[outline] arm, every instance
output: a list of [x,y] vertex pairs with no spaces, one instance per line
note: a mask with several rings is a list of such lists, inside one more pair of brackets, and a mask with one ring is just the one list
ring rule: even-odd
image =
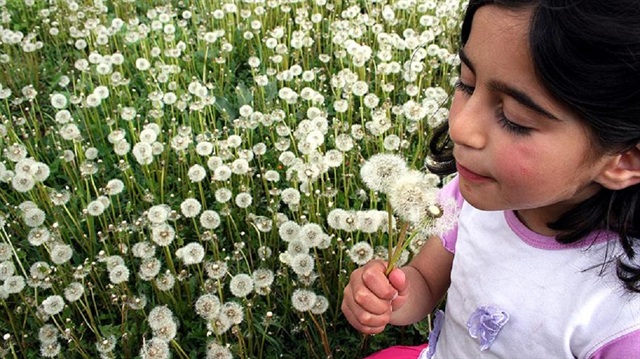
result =
[[397,325],[405,325],[414,323],[421,320],[430,313],[444,296],[450,284],[450,276],[454,254],[445,249],[440,238],[431,238],[409,264],[401,269],[405,276],[408,285],[404,296],[400,296],[393,301],[394,306],[390,324]]
[[387,324],[404,325],[416,322],[424,318],[435,306],[444,295],[450,283],[450,274],[453,258],[453,254],[443,247],[442,241],[437,238],[431,238],[422,249],[406,267],[392,271],[387,279],[384,273],[387,265],[382,261],[373,261],[354,271],[351,276],[349,284],[345,288],[342,309],[349,322],[359,331],[366,334],[373,334],[382,332]]

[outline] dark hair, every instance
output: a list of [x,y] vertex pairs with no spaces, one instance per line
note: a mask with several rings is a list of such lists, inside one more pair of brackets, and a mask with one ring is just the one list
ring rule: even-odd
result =
[[[461,30],[461,38],[463,46],[469,38],[473,17],[478,8],[490,3],[511,10],[532,10],[529,39],[533,63],[538,77],[552,96],[565,105],[590,128],[596,149],[603,153],[621,153],[638,145],[640,141],[640,0],[619,0],[613,1],[589,0],[470,0]],[[640,184],[616,191],[603,188],[598,193],[564,214],[554,222],[548,224],[549,228],[560,231],[555,240],[561,243],[575,243],[594,230],[606,229],[617,233],[626,258],[617,260],[617,275],[628,289],[640,293],[640,267],[632,263],[640,240]],[[448,135],[448,123],[434,130],[430,144],[431,162],[427,167],[433,172],[441,175],[455,173],[455,160],[452,152],[453,144]]]

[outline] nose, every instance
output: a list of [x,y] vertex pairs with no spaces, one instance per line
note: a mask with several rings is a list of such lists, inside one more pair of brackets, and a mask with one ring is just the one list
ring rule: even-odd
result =
[[485,120],[489,114],[476,97],[465,98],[460,94],[456,94],[451,105],[449,120],[449,136],[456,146],[462,146],[474,149],[483,149],[487,143],[487,134],[486,130],[488,124]]

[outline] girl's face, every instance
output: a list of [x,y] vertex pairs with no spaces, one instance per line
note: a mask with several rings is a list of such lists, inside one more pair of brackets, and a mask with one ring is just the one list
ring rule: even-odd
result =
[[528,29],[531,11],[511,11],[491,5],[481,7],[474,16],[470,36],[460,55],[462,61],[460,78],[450,111],[449,134],[454,143],[454,151],[460,179],[460,189],[464,198],[475,207],[484,210],[516,210],[521,220],[531,229],[542,234],[554,234],[545,226],[574,205],[595,194],[602,187],[598,183],[600,175],[610,161],[610,157],[596,154],[586,127],[560,103],[551,97],[536,77],[528,44]]

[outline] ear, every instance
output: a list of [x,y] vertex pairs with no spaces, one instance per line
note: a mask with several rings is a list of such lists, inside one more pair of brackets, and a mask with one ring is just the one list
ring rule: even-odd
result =
[[639,144],[629,150],[620,154],[613,156],[605,166],[601,173],[597,177],[595,181],[599,183],[606,188],[613,190],[619,190],[640,183],[640,144]]

